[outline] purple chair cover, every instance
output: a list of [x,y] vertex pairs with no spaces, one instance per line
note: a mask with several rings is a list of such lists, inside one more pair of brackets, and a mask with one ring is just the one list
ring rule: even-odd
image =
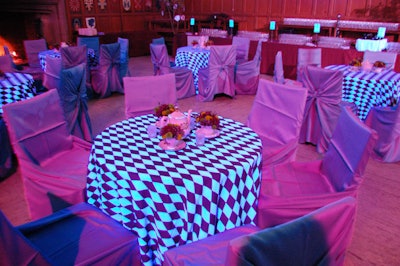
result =
[[340,71],[326,69],[310,66],[306,66],[302,73],[302,80],[304,87],[308,88],[308,93],[303,122],[300,133],[300,143],[311,143],[317,146],[317,150],[319,153],[323,153],[327,150],[329,142],[336,125],[341,109],[343,73]]
[[247,125],[255,131],[261,138],[263,145],[263,165],[270,165],[280,163],[293,161],[295,159],[298,146],[300,128],[302,124],[307,92],[306,88],[292,86],[279,84],[262,78],[259,83],[259,87],[256,95],[248,118]]
[[94,92],[98,94],[100,98],[104,98],[110,96],[112,92],[124,93],[120,71],[121,71],[120,52],[120,43],[113,43],[109,44],[100,44],[100,56],[99,63],[98,67],[91,70],[91,82]]
[[154,113],[154,108],[161,104],[176,104],[177,102],[175,79],[174,74],[164,74],[166,75],[134,77],[124,77],[125,99],[125,109],[126,117],[129,118],[145,114]]
[[44,71],[43,80],[43,86],[50,90],[51,89],[59,89],[61,86],[61,78],[60,80],[62,66],[61,62],[61,58],[57,57],[53,57],[49,55],[46,55],[46,67]]
[[130,76],[128,65],[129,63],[129,39],[123,38],[118,37],[118,39],[117,41],[120,45],[120,60],[121,66],[120,71],[121,79],[126,76]]
[[25,40],[23,41],[26,57],[27,57],[29,66],[24,68],[22,71],[24,73],[30,74],[33,76],[34,80],[42,80],[43,78],[43,71],[40,64],[39,55],[38,57],[39,52],[47,50],[47,45],[45,39],[40,39],[36,40]]
[[78,36],[77,39],[77,45],[80,46],[85,46],[89,49],[92,49],[94,52],[94,57],[93,59],[88,56],[87,58],[88,60],[86,63],[89,69],[98,65],[99,61],[99,52],[100,44],[99,37],[97,36]]
[[322,160],[306,162],[293,162],[270,166],[263,166],[262,177],[258,208],[258,226],[262,228],[270,227],[290,221],[331,202],[347,196],[356,197],[376,137],[374,133],[354,115],[348,107],[343,109],[328,149]]
[[305,66],[311,65],[312,66],[321,67],[322,59],[322,49],[320,48],[299,48],[298,51],[297,75],[297,81],[302,82],[303,72]]
[[248,60],[248,57],[250,45],[250,39],[246,37],[242,37],[234,36],[232,39],[232,45],[235,46],[236,50],[236,60],[239,62],[244,62]]
[[154,67],[154,75],[162,75],[171,73],[175,73],[176,85],[176,94],[178,99],[182,99],[196,95],[194,84],[194,80],[192,71],[185,67],[170,67],[169,58],[167,51],[166,45],[150,44],[151,59]]
[[220,45],[216,46],[210,46],[210,52],[209,63],[208,67],[200,69],[198,73],[199,78],[198,89],[198,99],[202,101],[212,101],[215,95],[220,94],[224,94],[234,98],[235,95],[234,72],[236,60],[236,50],[234,46],[230,45]]
[[109,217],[96,208],[86,203],[81,203],[65,209],[64,209],[42,219],[22,225],[23,226],[13,227],[1,211],[0,214],[0,221],[2,236],[0,240],[0,255],[2,262],[6,265],[140,265],[140,261],[137,237],[114,220]]
[[88,99],[85,82],[86,78],[86,63],[81,64],[61,71],[61,85],[58,91],[64,112],[68,125],[68,129],[71,134],[90,142],[92,141],[92,132],[91,123],[88,111],[88,107],[87,103]]
[[252,94],[252,95],[256,94],[258,86],[260,75],[261,52],[262,44],[263,42],[259,41],[257,47],[256,52],[253,59],[249,61],[247,61],[237,64],[235,71],[235,90],[237,95],[246,94]]
[[280,84],[284,84],[285,83],[283,66],[282,53],[281,51],[278,51],[275,57],[274,72],[274,74],[273,79],[274,77],[274,82],[276,82]]
[[11,175],[11,174],[15,172],[17,166],[15,162],[14,163],[13,155],[14,153],[12,149],[7,130],[6,126],[3,119],[1,117],[0,119],[0,148],[1,146],[0,155],[0,181]]
[[352,197],[346,197],[316,210],[299,218],[284,224],[262,230],[252,225],[240,226],[195,242],[171,249],[164,253],[164,265],[233,265],[336,265],[343,265],[345,253],[352,237],[356,207],[356,200]]
[[17,156],[21,170],[25,195],[31,218],[36,219],[40,218],[66,206],[84,201],[88,160],[91,144],[69,134],[66,121],[57,90],[51,90],[32,98],[9,104],[3,106],[4,117],[14,151]]
[[374,107],[370,110],[366,119],[365,124],[377,132],[378,136],[378,139],[374,148],[373,158],[377,160],[390,163],[391,162],[396,162],[400,161],[400,108],[398,103],[395,107]]
[[4,72],[12,72],[16,71],[16,70],[13,65],[12,57],[9,55],[2,55],[4,56],[0,56],[0,70]]

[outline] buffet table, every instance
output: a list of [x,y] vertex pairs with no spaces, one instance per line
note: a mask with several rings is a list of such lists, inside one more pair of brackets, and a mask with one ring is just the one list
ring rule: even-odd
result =
[[107,128],[95,138],[89,159],[87,183],[87,201],[101,209],[124,226],[138,235],[143,265],[160,265],[163,260],[163,253],[170,248],[201,239],[240,225],[255,223],[258,196],[260,187],[260,173],[262,150],[262,144],[257,134],[244,125],[229,119],[220,118],[220,128],[219,135],[206,140],[205,145],[197,147],[193,131],[185,140],[186,145],[183,149],[175,151],[164,150],[160,141],[162,137],[149,138],[146,128],[157,121],[155,115],[144,115],[119,122]]
[[325,68],[335,70],[342,70],[344,75],[343,83],[342,96],[343,100],[356,103],[358,110],[358,115],[361,120],[365,119],[370,109],[375,106],[394,106],[399,102],[400,94],[400,74],[389,69],[385,69],[378,73],[372,70],[367,72],[363,71],[360,69],[354,69],[347,65],[332,65]]

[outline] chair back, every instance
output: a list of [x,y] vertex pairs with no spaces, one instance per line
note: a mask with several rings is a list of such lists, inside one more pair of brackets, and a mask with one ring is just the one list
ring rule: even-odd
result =
[[397,56],[397,53],[395,52],[380,52],[370,51],[368,50],[364,52],[363,61],[367,61],[373,64],[377,61],[381,61],[385,63],[385,65],[389,68],[394,68]]
[[303,123],[300,134],[300,142],[303,143],[308,142],[317,145],[317,151],[321,153],[325,152],[333,132],[336,126],[337,120],[341,111],[342,93],[343,73],[340,71],[325,69],[319,67],[309,66],[305,66],[301,74],[304,87],[308,88],[308,93],[304,115]]
[[15,152],[18,158],[38,165],[47,159],[66,149],[71,149],[72,145],[72,140],[68,131],[67,125],[57,90],[51,90],[47,92],[25,100],[8,104],[3,106],[3,113],[7,126],[12,144]]
[[169,61],[169,57],[166,45],[164,44],[150,44],[150,48],[151,60],[153,64],[154,70],[154,75],[160,75],[169,73],[170,64]]
[[88,107],[87,103],[88,99],[85,81],[86,79],[86,63],[81,64],[61,71],[61,85],[58,90],[66,119],[68,123],[68,128],[70,133],[89,142],[92,142],[92,134],[91,123],[88,111]]
[[125,103],[125,109],[126,117],[129,118],[145,114],[153,113],[155,107],[161,104],[175,104],[177,101],[175,74],[164,74],[166,75],[133,77],[124,77]]
[[320,48],[299,48],[298,51],[297,75],[297,80],[301,82],[302,82],[301,77],[302,79],[302,72],[305,66],[311,65],[312,66],[321,67],[322,57],[322,49]]
[[323,158],[321,171],[329,178],[330,182],[336,191],[340,192],[346,190],[350,190],[354,187],[357,187],[360,182],[363,175],[376,139],[376,134],[371,131],[351,110],[349,107],[344,107],[341,112],[335,129],[327,151]]
[[46,55],[46,66],[44,70],[43,79],[43,86],[47,88],[48,90],[53,89],[59,89],[61,85],[61,78],[60,80],[62,66],[61,59],[60,57],[54,57],[50,55]]
[[39,52],[47,50],[47,45],[45,39],[38,39],[36,40],[24,40],[23,42],[25,51],[29,66],[33,68],[41,68],[40,61],[38,56]]
[[250,38],[244,37],[233,36],[232,43],[233,47],[234,45],[236,49],[236,59],[240,61],[247,61],[248,59],[249,50],[250,46]]
[[128,67],[129,61],[129,39],[118,37],[118,39],[117,41],[120,45],[120,59],[121,67],[120,71],[121,75],[121,79],[129,73]]
[[78,36],[77,39],[77,45],[80,46],[85,46],[89,49],[92,49],[94,52],[94,58],[92,59],[88,57],[90,56],[87,57],[88,61],[86,63],[89,68],[92,67],[96,66],[99,62],[99,50],[100,44],[99,37],[97,36]]
[[[279,163],[293,161],[296,155],[298,145],[300,128],[302,124],[307,92],[306,88],[292,86],[279,84],[265,79],[260,79],[258,89],[246,124],[255,131],[261,138],[263,145],[263,162],[269,165]],[[267,123],[261,122],[267,119]],[[270,126],[272,125],[280,125],[278,126]]]
[[0,256],[2,264],[3,265],[52,265],[47,257],[41,254],[38,249],[33,246],[30,242],[19,230],[14,227],[6,217],[2,211],[0,210]]
[[156,38],[152,39],[152,44],[165,44],[165,40],[164,37],[158,37],[160,38]]
[[278,84],[283,84],[285,83],[284,76],[283,63],[282,56],[282,52],[280,51],[278,51],[275,57],[274,71],[274,75],[273,77],[275,82],[280,83]]
[[76,66],[83,63],[87,64],[87,47],[88,46],[85,45],[81,46],[76,46],[62,47],[60,48],[61,58],[62,68],[64,69]]
[[4,72],[13,72],[17,69],[15,69],[13,64],[12,57],[9,55],[2,55],[4,56],[0,56],[0,70],[2,70]]
[[306,215],[289,222],[273,227],[264,229],[260,231],[239,237],[229,241],[225,265],[343,265],[345,256],[346,250],[350,243],[353,232],[356,209],[356,200],[352,197],[347,197],[329,204]]

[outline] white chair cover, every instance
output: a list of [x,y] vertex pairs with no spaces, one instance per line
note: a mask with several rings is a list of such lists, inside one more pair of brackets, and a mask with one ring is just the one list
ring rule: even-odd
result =
[[236,60],[236,50],[234,46],[230,45],[220,45],[216,46],[210,46],[210,54],[209,63],[208,67],[200,69],[198,73],[199,78],[198,89],[198,99],[202,101],[212,101],[215,95],[220,94],[224,94],[233,97],[235,96],[234,71]]
[[278,51],[275,57],[274,74],[273,79],[274,77],[274,81],[280,84],[284,84],[285,83],[283,66],[282,53],[281,51]]
[[174,74],[164,74],[166,75],[134,77],[124,77],[125,101],[125,109],[126,117],[129,118],[145,114],[154,113],[154,108],[161,104],[176,104],[177,102],[175,79]]
[[236,47],[236,60],[239,62],[247,61],[248,59],[249,50],[250,44],[250,39],[246,37],[243,37],[233,36],[232,43],[232,45]]
[[43,80],[43,86],[49,90],[52,89],[59,89],[61,85],[61,80],[60,75],[61,77],[61,71],[62,67],[61,58],[57,57],[53,57],[49,55],[46,55],[46,66],[44,71]]
[[40,61],[38,56],[39,52],[47,50],[47,45],[45,39],[38,39],[36,40],[24,40],[23,42],[25,51],[29,66],[32,68],[41,68]]
[[13,65],[12,57],[8,55],[2,55],[4,56],[0,56],[0,70],[4,72],[12,72],[16,71],[16,70]]
[[302,82],[301,77],[302,79],[302,72],[305,66],[311,65],[312,66],[321,67],[322,57],[322,49],[320,48],[299,48],[298,50],[298,54],[297,75],[297,81]]

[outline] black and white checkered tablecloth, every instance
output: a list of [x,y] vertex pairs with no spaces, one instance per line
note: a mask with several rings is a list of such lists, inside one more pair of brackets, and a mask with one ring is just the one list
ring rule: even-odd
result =
[[185,47],[181,47],[177,49],[177,53],[175,58],[175,62],[176,66],[186,67],[192,71],[194,79],[194,84],[197,91],[198,88],[198,73],[199,69],[203,68],[208,66],[209,57],[210,53],[210,50],[205,48],[187,46]]
[[[46,55],[48,55],[51,57],[57,58],[61,58],[61,53],[57,50],[47,50],[45,51],[39,52],[38,56],[42,70],[45,71],[46,65]],[[87,51],[88,61],[89,67],[94,67],[98,65],[99,59],[96,54],[94,50],[95,49],[88,48]]]
[[0,78],[0,118],[3,114],[2,106],[6,104],[26,99],[30,98],[34,96],[34,81],[32,76],[28,74],[13,72],[5,73],[5,77]]
[[221,119],[220,135],[213,139],[207,139],[205,146],[196,146],[194,131],[186,140],[186,147],[178,151],[165,151],[158,145],[162,137],[149,138],[146,132],[147,126],[157,120],[153,115],[145,115],[120,122],[109,127],[95,138],[89,160],[87,184],[87,192],[88,202],[98,207],[113,218],[138,235],[143,265],[160,265],[163,259],[163,253],[170,248],[201,239],[234,227],[255,222],[257,203],[260,187],[260,180],[262,145],[258,135],[242,124],[229,119]]
[[352,71],[350,67],[346,65],[334,65],[325,67],[328,69],[343,71],[344,75],[342,95],[342,99],[346,101],[353,102],[358,106],[358,115],[361,120],[365,119],[370,109],[375,106],[391,106],[396,105],[399,100],[400,94],[400,73],[395,72],[392,70],[384,70],[379,73],[373,71],[367,72],[361,70],[357,71]]

